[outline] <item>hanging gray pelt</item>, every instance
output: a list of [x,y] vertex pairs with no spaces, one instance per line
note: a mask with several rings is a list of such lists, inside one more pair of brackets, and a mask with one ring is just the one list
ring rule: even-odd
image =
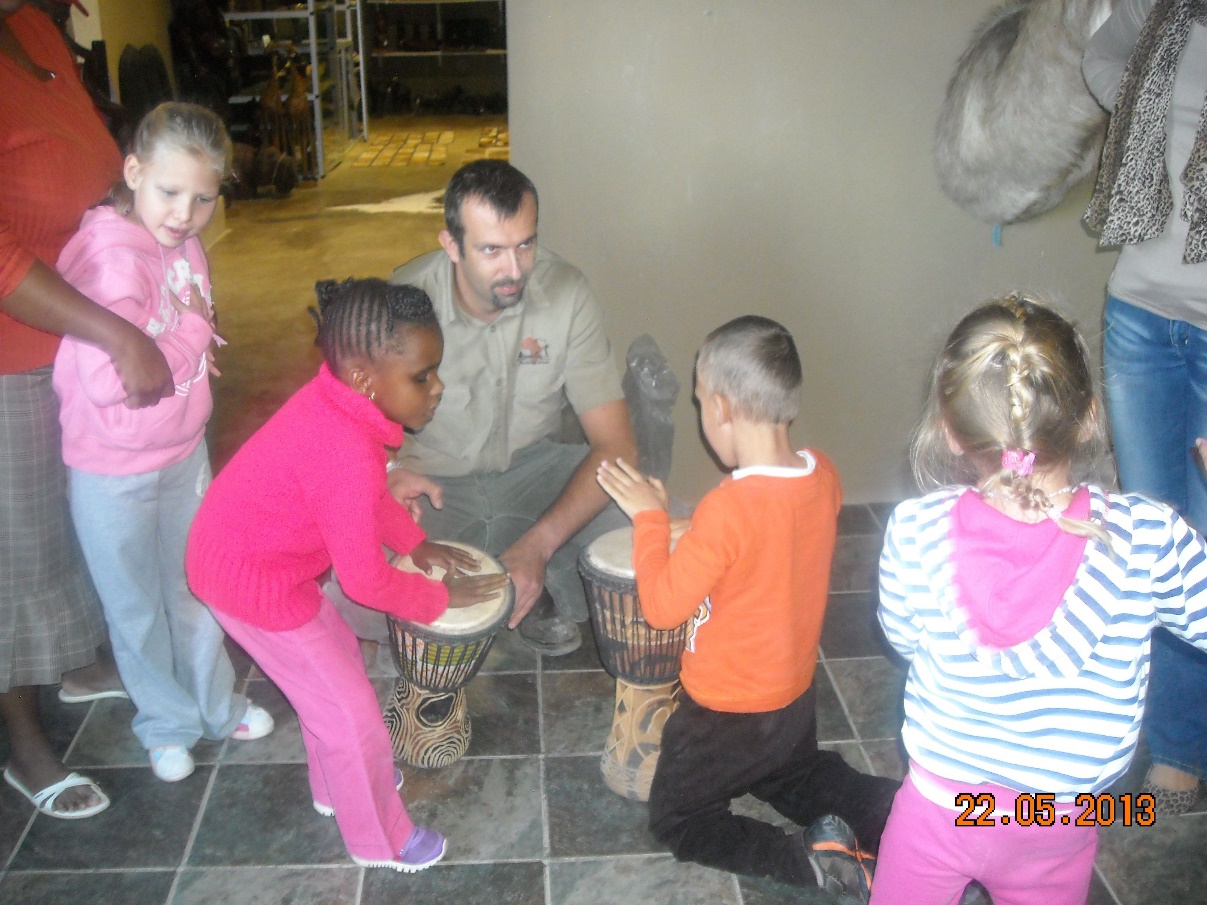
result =
[[1107,19],[1117,0],[1015,0],[998,7],[979,28],[950,81],[936,131],[935,164],[941,188],[966,212],[987,223],[1004,224],[1034,217],[1054,207],[1071,187],[1085,178],[1097,164],[1107,116],[1086,87],[1081,72],[1081,57],[1091,35]]

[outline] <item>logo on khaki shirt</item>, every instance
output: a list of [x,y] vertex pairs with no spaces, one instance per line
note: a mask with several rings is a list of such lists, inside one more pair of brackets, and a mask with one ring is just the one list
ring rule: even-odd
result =
[[519,345],[518,363],[522,365],[549,364],[549,342],[536,337],[530,336],[524,338]]

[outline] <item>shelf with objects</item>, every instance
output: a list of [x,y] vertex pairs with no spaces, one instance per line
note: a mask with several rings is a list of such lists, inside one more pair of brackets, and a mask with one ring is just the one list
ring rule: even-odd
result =
[[362,66],[364,43],[359,0],[332,2],[309,0],[291,7],[279,7],[274,0],[237,0],[224,16],[235,51],[239,91],[230,97],[232,138],[262,149],[273,149],[295,161],[300,176],[321,179],[352,141],[369,136],[366,104],[366,77]]
[[375,113],[506,113],[507,101],[506,3],[502,0],[363,0],[366,40],[370,55],[368,87],[370,108]]

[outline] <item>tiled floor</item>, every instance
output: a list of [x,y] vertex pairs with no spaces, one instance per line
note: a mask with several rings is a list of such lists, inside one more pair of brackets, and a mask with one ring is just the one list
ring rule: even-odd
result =
[[[236,661],[250,693],[277,717],[278,731],[260,742],[203,743],[196,748],[197,773],[175,786],[156,781],[129,729],[132,707],[125,701],[63,706],[48,692],[42,702],[52,736],[69,764],[101,781],[114,803],[96,818],[71,823],[39,816],[15,791],[0,783],[0,905],[199,905],[371,905],[404,902],[414,905],[773,905],[830,901],[816,890],[797,890],[674,862],[648,835],[644,806],[615,796],[602,782],[598,763],[611,722],[614,682],[601,667],[592,642],[570,657],[540,662],[505,631],[468,691],[474,735],[467,757],[442,771],[406,771],[405,799],[415,820],[441,829],[451,840],[446,862],[416,876],[356,868],[345,853],[333,821],[313,813],[296,721],[281,696],[241,655]],[[385,273],[434,243],[439,211],[372,215],[333,210],[337,206],[438,189],[451,169],[343,168],[288,201],[237,204],[227,219],[231,233],[211,254],[228,349],[224,351],[210,448],[219,463],[318,366],[306,311],[314,278]],[[903,769],[898,744],[903,667],[887,656],[875,624],[875,569],[886,507],[850,506],[843,511],[818,676],[820,738],[860,768],[898,777]],[[1192,814],[1147,828],[1103,829],[1091,905],[1145,905],[1207,902],[1207,804]],[[403,123],[398,129],[467,128],[465,123]],[[1122,788],[1134,790],[1146,766],[1142,753]],[[743,800],[741,809],[774,820],[759,804]],[[384,670],[374,670],[381,696],[391,687]],[[7,740],[0,728],[0,763],[7,759]]]
[[[126,701],[64,706],[47,693],[43,707],[67,763],[102,781],[114,803],[102,816],[74,823],[34,815],[31,807],[7,786],[0,790],[0,902],[16,905],[73,905],[229,903],[233,905],[373,905],[390,902],[472,905],[731,905],[772,905],[831,901],[816,890],[799,890],[674,862],[652,839],[645,827],[645,806],[616,796],[602,782],[598,764],[611,721],[614,683],[601,666],[592,641],[570,657],[541,661],[504,630],[480,673],[467,688],[474,736],[464,759],[436,772],[406,769],[405,800],[415,820],[441,829],[450,839],[447,862],[415,876],[355,867],[348,859],[333,822],[311,810],[296,720],[278,692],[238,653],[237,664],[251,696],[268,707],[279,723],[275,734],[259,742],[204,743],[197,747],[198,771],[174,786],[155,781],[128,727],[133,710]],[[845,508],[818,677],[820,737],[860,768],[900,776],[897,733],[903,671],[886,657],[874,621],[874,573],[883,509],[857,506]],[[1114,827],[1104,830],[1091,899],[1093,905],[1203,902],[1207,808],[1145,829]],[[742,801],[741,809],[773,819],[757,802]],[[384,697],[392,681],[377,668],[375,682]]]

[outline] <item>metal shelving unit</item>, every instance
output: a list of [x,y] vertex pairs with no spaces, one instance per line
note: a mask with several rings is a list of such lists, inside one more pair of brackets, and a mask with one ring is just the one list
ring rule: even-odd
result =
[[[334,106],[342,127],[351,135],[358,133],[368,140],[367,80],[364,63],[366,59],[360,0],[306,0],[306,7],[256,11],[232,11],[224,14],[228,24],[239,22],[269,22],[305,19],[307,38],[299,43],[299,49],[308,55],[310,66],[310,89],[307,93],[314,121],[317,169],[317,179],[325,176],[322,97],[324,88],[320,78],[320,60],[326,55],[330,82],[334,95]],[[354,57],[359,59],[359,104],[352,104],[354,74],[357,69]],[[230,97],[231,104],[259,101],[258,94],[243,94]],[[326,17],[325,35],[319,36],[319,17]]]
[[[505,65],[507,53],[505,45],[505,0],[362,0],[373,20],[365,25],[371,36],[370,57],[377,73],[384,73],[387,66],[397,62],[410,81],[445,82],[464,77],[461,73],[442,72],[447,62],[458,61],[469,63],[473,58],[500,60]],[[457,25],[479,24],[489,22],[490,33],[483,43],[472,42],[467,47],[463,36],[455,34]],[[413,68],[408,72],[405,67],[407,60],[426,64],[426,74],[417,74]],[[433,62],[438,72],[431,72]]]

